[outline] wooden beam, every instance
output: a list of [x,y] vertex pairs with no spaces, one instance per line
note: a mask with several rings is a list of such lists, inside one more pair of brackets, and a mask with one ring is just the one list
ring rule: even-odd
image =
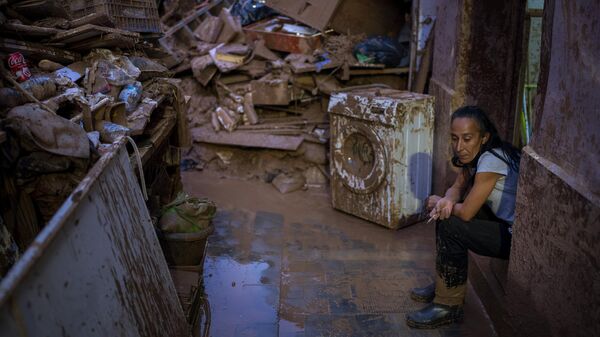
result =
[[5,38],[0,38],[0,51],[11,53],[14,52],[21,52],[24,56],[42,59],[48,59],[63,64],[68,64],[77,61],[82,58],[79,54],[61,49],[51,47],[38,43],[28,42]]
[[194,142],[215,144],[239,146],[246,147],[263,148],[296,151],[305,139],[301,136],[292,136],[251,133],[240,131],[235,131],[230,133],[226,132],[220,132],[216,133],[212,128],[204,127],[206,128],[195,128],[191,130],[192,136]]
[[403,68],[396,68],[374,69],[350,69],[350,74],[351,76],[362,75],[375,75],[398,74],[406,74],[409,72],[409,68],[405,67]]

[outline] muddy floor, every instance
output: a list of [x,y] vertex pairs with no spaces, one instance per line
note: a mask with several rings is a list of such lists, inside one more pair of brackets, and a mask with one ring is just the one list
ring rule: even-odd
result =
[[284,195],[276,191],[272,185],[256,181],[225,179],[212,172],[183,172],[184,189],[193,195],[210,198],[218,204],[219,211],[215,221],[216,230],[209,240],[204,270],[204,285],[211,309],[210,337],[253,336],[265,337],[276,336],[312,337],[323,336],[495,336],[491,323],[480,302],[470,287],[467,295],[464,322],[438,330],[412,330],[405,325],[404,317],[406,312],[420,308],[423,304],[413,302],[408,295],[410,288],[433,281],[434,251],[433,226],[422,223],[397,231],[389,230],[332,209],[328,192],[324,189],[300,191]]

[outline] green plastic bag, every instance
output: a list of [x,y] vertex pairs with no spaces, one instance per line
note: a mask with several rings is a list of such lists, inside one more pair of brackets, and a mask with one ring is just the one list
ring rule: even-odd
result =
[[166,233],[192,233],[201,231],[209,227],[216,212],[216,205],[208,199],[192,197],[184,193],[179,193],[174,201],[164,206],[162,212],[159,222],[159,226],[162,231]]

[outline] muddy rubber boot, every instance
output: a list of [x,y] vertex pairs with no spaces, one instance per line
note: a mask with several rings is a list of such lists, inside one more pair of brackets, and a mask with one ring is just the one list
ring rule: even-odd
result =
[[420,288],[414,288],[411,290],[410,297],[415,301],[423,303],[428,303],[432,302],[435,296],[435,283],[432,283],[428,285],[428,286]]
[[464,299],[466,294],[466,284],[448,288],[442,278],[437,277],[435,287],[435,297],[432,303],[420,310],[409,313],[405,316],[408,327],[423,329],[433,329],[445,325],[461,321],[464,315],[463,310]]

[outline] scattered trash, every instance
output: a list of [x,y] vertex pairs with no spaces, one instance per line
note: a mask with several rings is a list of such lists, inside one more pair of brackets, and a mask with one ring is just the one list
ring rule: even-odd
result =
[[192,233],[201,231],[209,227],[210,223],[216,212],[216,205],[211,201],[207,199],[201,199],[190,196],[184,193],[179,193],[174,201],[164,206],[162,215],[159,221],[159,226],[162,231],[166,233]]
[[19,143],[22,149],[26,151],[33,152],[42,150],[53,154],[83,158],[89,158],[90,152],[86,132],[78,125],[55,114],[53,114],[41,108],[35,104],[26,104],[14,108],[9,111],[5,123],[5,128],[13,131],[19,138]]
[[276,187],[279,192],[284,194],[296,191],[302,189],[305,185],[306,181],[304,175],[301,173],[296,173],[290,174],[282,173],[273,179],[272,184]]
[[41,70],[49,72],[51,72],[55,71],[64,67],[62,64],[45,59],[44,59],[40,61],[39,60],[38,66]]
[[219,151],[217,152],[216,153],[217,157],[219,158],[224,165],[229,165],[233,156],[233,152],[229,151]]
[[98,130],[100,134],[100,138],[103,143],[113,143],[122,137],[129,135],[129,129],[121,125],[106,121],[101,121],[96,124],[97,132]]
[[[0,221],[7,220],[0,227],[8,230],[9,235],[1,234],[0,251],[9,254],[16,243],[13,258],[24,250],[102,155],[114,150],[113,142],[124,136],[131,136],[140,147],[140,158],[131,163],[149,173],[149,186],[153,187],[148,205],[152,212],[164,206],[158,200],[171,201],[179,188],[179,171],[174,169],[181,161],[179,148],[189,146],[188,120],[186,115],[188,98],[182,93],[179,80],[170,79],[175,72],[168,67],[176,62],[156,38],[161,29],[155,2],[143,0],[133,6],[121,1],[99,3],[91,7],[79,2],[32,1],[4,4],[0,10],[0,23],[4,28],[0,43],[2,54],[0,94],[0,172],[3,182],[0,186],[0,205],[10,205],[9,214],[5,206],[0,208]],[[0,259],[0,279],[14,262]],[[242,42],[241,26],[231,40]],[[155,182],[154,172],[166,172]]]
[[327,178],[320,169],[314,166],[310,166],[304,173],[304,176],[306,180],[306,183],[307,187],[312,187],[319,188],[325,186],[327,183]]
[[[20,84],[21,88],[26,91],[38,100],[44,100],[56,94],[56,86],[54,81],[48,76],[42,75],[38,75],[28,79]],[[30,101],[28,97],[21,90],[10,88],[0,88],[0,108],[10,108],[24,104]]]
[[8,65],[12,73],[17,79],[18,82],[22,82],[28,80],[32,75],[28,67],[24,57],[20,52],[16,52],[10,54],[8,58]]
[[119,100],[125,103],[125,111],[129,112],[133,111],[136,107],[142,95],[142,85],[139,81],[133,82],[135,83],[125,85],[121,91],[118,96]]

